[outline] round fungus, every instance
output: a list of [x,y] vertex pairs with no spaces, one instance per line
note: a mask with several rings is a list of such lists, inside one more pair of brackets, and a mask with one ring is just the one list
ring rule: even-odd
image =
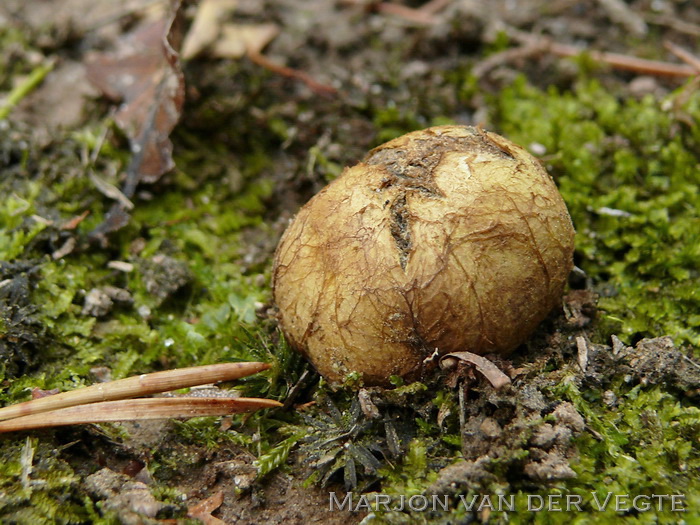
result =
[[386,385],[393,374],[410,380],[420,376],[427,356],[465,350],[478,354],[507,354],[523,343],[559,301],[573,263],[574,231],[567,208],[555,185],[538,161],[522,148],[496,134],[472,127],[440,126],[405,134],[370,151],[363,161],[350,168],[311,199],[297,214],[284,234],[276,251],[272,283],[282,330],[291,345],[306,355],[321,374],[334,383],[350,372],[362,373],[366,385]]

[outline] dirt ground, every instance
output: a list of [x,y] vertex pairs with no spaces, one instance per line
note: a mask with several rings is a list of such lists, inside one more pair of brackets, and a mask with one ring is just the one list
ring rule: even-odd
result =
[[[200,181],[206,181],[209,173],[234,194],[243,187],[246,169],[259,170],[272,187],[258,212],[262,222],[243,228],[240,267],[265,274],[283,227],[303,203],[373,146],[410,129],[442,123],[442,119],[492,129],[492,99],[523,74],[529,84],[545,90],[569,91],[585,70],[619,99],[664,98],[690,77],[682,73],[700,62],[700,4],[681,0],[497,0],[481,1],[371,2],[362,0],[240,0],[231,4],[201,32],[221,31],[220,20],[248,25],[262,47],[258,53],[214,50],[216,42],[226,40],[221,32],[183,61],[184,105],[180,121],[171,135],[175,159],[200,170]],[[662,332],[630,343],[598,340],[596,303],[600,290],[592,290],[585,276],[573,276],[563,311],[556,311],[512,360],[495,361],[517,381],[505,392],[498,392],[463,367],[438,380],[440,388],[463,388],[451,414],[436,409],[428,395],[392,398],[379,389],[368,392],[387,419],[409,417],[438,422],[455,420],[463,461],[422,465],[427,493],[452,495],[491,490],[497,485],[516,487],[560,487],[555,484],[576,477],[571,465],[580,461],[577,443],[601,443],[590,416],[568,401],[556,400],[566,382],[569,400],[588,389],[603,397],[621,382],[614,378],[627,377],[625,384],[664,385],[677,399],[697,399],[698,371]],[[171,422],[128,424],[123,440],[94,426],[68,429],[58,434],[40,430],[39,439],[58,449],[77,477],[78,492],[97,504],[88,522],[100,513],[122,523],[174,523],[189,508],[190,518],[204,523],[362,523],[370,513],[329,510],[329,490],[342,499],[347,491],[342,473],[331,477],[326,485],[306,483],[310,467],[325,465],[313,440],[292,451],[287,467],[258,479],[250,442],[210,446],[179,442]],[[115,115],[117,105],[87,79],[90,54],[112,50],[161,1],[7,0],[0,6],[0,27],[29,35],[31,46],[9,43],[0,49],[6,63],[40,64],[50,55],[52,69],[43,81],[19,101],[8,117],[37,149],[106,115]],[[179,176],[170,171],[149,183],[144,175],[128,196],[138,207],[166,195]],[[172,280],[148,288],[156,296],[164,290],[153,310],[177,296],[178,291],[191,285],[190,275],[174,266],[167,270]],[[174,460],[156,480],[173,491],[150,494],[152,482],[145,467],[154,457],[182,458],[187,467],[177,468]],[[137,239],[125,239],[129,231],[109,227],[101,238],[111,255],[133,251]],[[419,519],[437,523],[489,522],[489,511],[457,513],[451,516],[421,514]],[[19,353],[7,358],[7,371],[37,371],[37,359]],[[195,149],[204,142],[218,155],[213,162],[245,159],[247,165],[212,167]],[[380,426],[390,447],[394,432],[402,443],[419,434],[415,428]],[[110,140],[123,159],[128,156],[127,139],[114,135]],[[186,28],[191,28],[198,6],[191,4],[181,9]],[[415,517],[388,513],[380,518],[390,523],[409,523]],[[257,304],[258,318],[271,322],[273,305]],[[56,239],[47,254],[66,248],[65,236]],[[6,523],[30,523],[19,510]],[[571,49],[592,52],[584,59],[570,59]],[[688,51],[685,63],[666,42]],[[371,480],[363,491],[381,491],[382,483]],[[129,184],[122,175],[111,177],[122,190]],[[309,386],[296,403],[312,402]],[[241,46],[240,35],[225,43]],[[497,515],[494,522],[508,522],[508,516]],[[402,448],[392,461],[410,453]],[[640,65],[633,57],[644,57],[650,61]],[[45,522],[70,522],[54,516]],[[3,278],[14,274],[3,266]]]

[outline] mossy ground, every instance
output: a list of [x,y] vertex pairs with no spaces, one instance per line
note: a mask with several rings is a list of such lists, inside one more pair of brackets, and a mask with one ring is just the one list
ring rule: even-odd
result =
[[[100,105],[78,128],[40,136],[12,114],[1,122],[0,149],[0,403],[6,405],[28,399],[32,390],[67,390],[91,383],[106,370],[113,379],[155,370],[237,360],[265,360],[275,364],[269,372],[236,384],[247,395],[285,399],[309,365],[285,346],[271,314],[269,274],[274,247],[287,219],[311,194],[374,146],[401,133],[433,124],[485,120],[485,126],[538,153],[560,188],[577,228],[576,264],[585,272],[571,286],[599,295],[596,318],[579,326],[557,312],[513,360],[525,371],[518,388],[532,387],[545,403],[522,416],[522,402],[493,397],[484,383],[475,382],[473,402],[516,433],[479,452],[491,456],[486,476],[455,475],[452,495],[511,494],[523,510],[526,494],[584,496],[584,512],[468,512],[458,505],[443,513],[376,512],[378,521],[464,523],[474,520],[520,523],[670,523],[700,519],[700,411],[697,399],[666,383],[644,385],[609,367],[594,382],[576,371],[576,336],[608,347],[614,334],[631,346],[643,338],[670,335],[683,351],[698,358],[700,341],[700,191],[700,92],[694,82],[669,86],[664,95],[633,96],[620,78],[583,60],[570,63],[545,85],[535,73],[507,71],[508,81],[495,86],[471,75],[473,61],[460,56],[484,56],[510,45],[505,36],[483,47],[471,35],[455,40],[402,28],[412,39],[402,42],[389,27],[381,30],[368,26],[348,41],[335,44],[331,58],[346,57],[358,77],[347,76],[344,95],[326,99],[244,61],[193,62],[187,65],[188,83],[198,89],[173,137],[177,169],[138,195],[129,226],[110,237],[107,247],[89,242],[89,232],[102,221],[111,204],[90,179],[91,173],[116,186],[129,152]],[[197,499],[209,496],[220,472],[197,488],[198,477],[210,462],[256,457],[257,478],[228,496],[221,515],[240,507],[264,507],[265,486],[286,475],[298,486],[326,483],[325,492],[346,487],[395,495],[424,494],[450,479],[443,469],[477,453],[464,447],[459,392],[440,378],[369,394],[383,417],[370,419],[352,387],[334,392],[313,375],[296,392],[295,405],[315,400],[316,406],[235,417],[227,431],[216,419],[198,419],[161,427],[157,440],[138,441],[118,424],[0,436],[0,520],[9,523],[117,523],[121,517],[85,489],[84,478],[104,466],[126,471],[130,461],[146,467],[154,496],[169,505],[165,516],[184,517],[183,486]],[[522,476],[536,428],[552,423],[556,401],[570,401],[586,422],[587,430],[575,434],[565,455],[577,477],[545,481]],[[590,499],[592,494],[685,494],[685,514],[662,511],[596,512]],[[0,37],[10,52],[0,57],[0,91],[9,92],[18,78],[36,68],[29,58],[38,46],[26,33],[3,28]],[[97,318],[83,311],[88,291],[107,285],[129,291],[131,298]],[[322,57],[312,49],[296,57],[300,67]],[[298,36],[288,12],[274,15],[287,22],[291,39]],[[334,519],[358,521],[365,513],[339,513]],[[296,510],[312,515],[322,511],[297,505]]]

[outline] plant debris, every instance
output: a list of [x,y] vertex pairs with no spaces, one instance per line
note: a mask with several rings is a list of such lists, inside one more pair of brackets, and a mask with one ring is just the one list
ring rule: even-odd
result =
[[2,332],[0,336],[0,358],[3,373],[8,377],[15,377],[27,372],[38,362],[46,336],[46,329],[41,322],[37,308],[30,300],[31,289],[37,277],[37,268],[31,261],[24,263],[16,263],[0,262],[0,325]]
[[[155,21],[145,21],[123,37],[116,51],[91,55],[87,62],[87,76],[108,97],[122,102],[113,118],[129,137],[132,155],[121,192],[128,199],[132,198],[140,182],[153,183],[174,167],[170,134],[180,118],[184,101],[185,86],[178,53],[182,38],[181,1],[173,0],[166,15]],[[106,234],[118,230],[129,221],[125,204],[121,201],[113,206],[104,222],[92,231],[91,236],[104,242]]]
[[182,59],[191,60],[204,51],[208,51],[209,55],[220,58],[242,58],[248,53],[260,53],[263,49],[279,32],[279,28],[275,23],[253,24],[237,24],[226,20],[235,10],[238,0],[203,0],[199,4],[193,23],[184,40],[182,48]]
[[453,352],[443,356],[440,361],[440,365],[443,370],[455,367],[455,360],[459,360],[472,365],[482,374],[486,377],[495,389],[499,389],[511,384],[510,378],[505,374],[493,363],[484,357],[468,352]]
[[224,495],[221,491],[203,501],[195,505],[188,508],[188,517],[194,518],[200,520],[206,525],[224,525],[224,522],[212,516],[212,512],[219,508],[223,504]]

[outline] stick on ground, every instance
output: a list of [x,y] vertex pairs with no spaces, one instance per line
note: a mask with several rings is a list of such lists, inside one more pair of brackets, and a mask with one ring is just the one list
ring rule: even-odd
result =
[[151,398],[101,402],[64,408],[48,412],[19,417],[0,422],[0,433],[7,432],[68,425],[136,420],[203,417],[201,416],[219,416],[258,410],[268,408],[281,407],[282,403],[273,400],[253,398],[204,398],[180,397],[178,398]]
[[270,368],[271,364],[258,362],[241,362],[239,363],[226,363],[178,369],[141,375],[94,385],[14,405],[0,409],[0,421],[59,409],[65,407],[132,398],[215,382],[234,380],[251,375]]

